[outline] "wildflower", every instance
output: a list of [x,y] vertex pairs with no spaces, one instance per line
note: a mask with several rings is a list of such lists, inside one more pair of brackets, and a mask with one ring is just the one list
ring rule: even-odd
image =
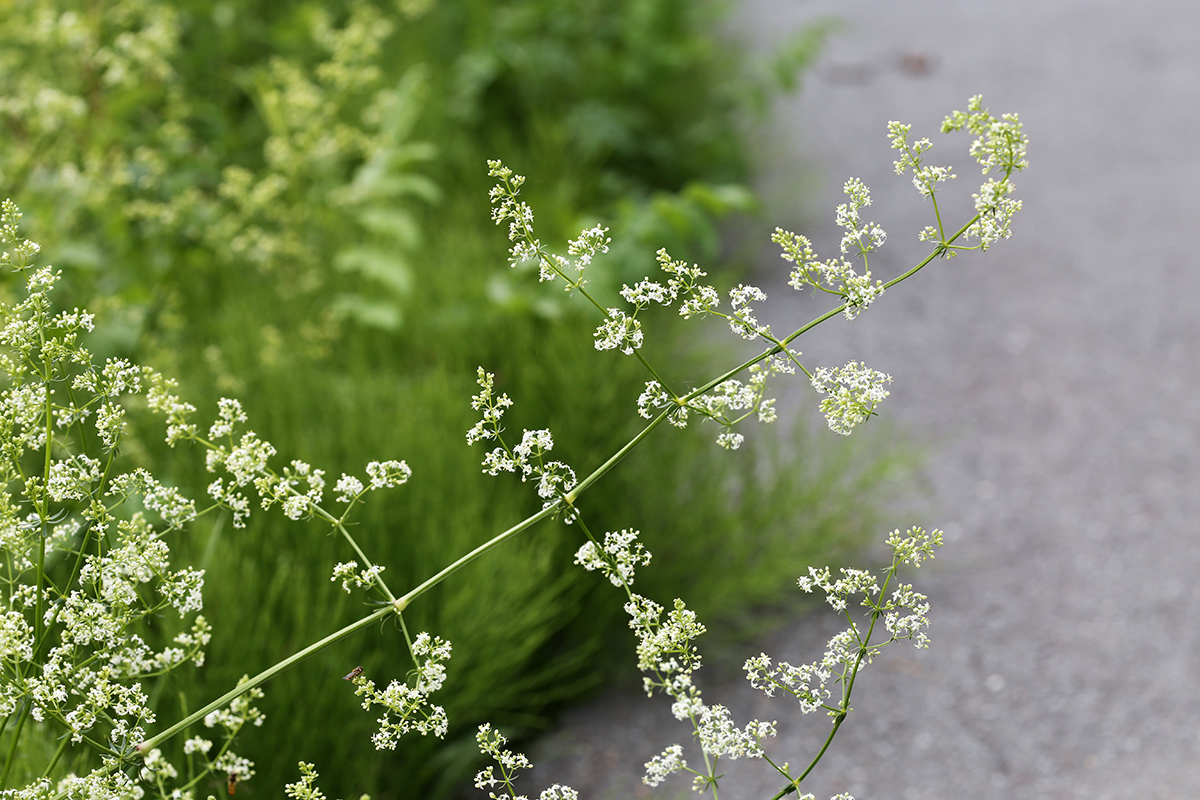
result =
[[740,284],[730,291],[731,304],[734,312],[729,319],[729,323],[732,330],[744,339],[752,340],[759,336],[770,336],[770,326],[760,326],[749,304],[751,302],[764,302],[768,297],[757,287]]
[[444,708],[429,703],[429,695],[441,688],[445,678],[445,662],[449,660],[451,653],[451,643],[422,632],[413,642],[412,653],[418,664],[405,681],[394,680],[382,691],[377,690],[373,681],[365,679],[356,682],[357,694],[364,697],[361,707],[368,709],[375,705],[384,706],[384,714],[378,720],[379,730],[371,737],[376,749],[395,749],[401,736],[414,730],[423,735],[431,734],[443,738],[448,728],[448,721]]
[[596,226],[582,231],[578,238],[568,243],[568,253],[575,258],[574,264],[580,273],[588,266],[596,253],[607,253],[611,239],[606,235],[609,229],[605,227]]
[[496,439],[501,431],[500,420],[513,401],[505,394],[494,398],[494,375],[485,371],[480,366],[477,370],[477,383],[481,388],[480,393],[472,397],[471,407],[475,410],[483,412],[483,418],[472,427],[467,434],[468,445],[483,439]]
[[620,293],[623,298],[639,310],[654,302],[668,307],[675,299],[677,295],[675,287],[671,287],[644,279],[631,288],[627,285],[623,285]]
[[[638,415],[649,420],[653,415],[654,410],[668,405],[672,399],[657,381],[652,380],[645,383],[645,389],[637,401]],[[686,415],[683,423],[686,425]]]
[[760,739],[776,735],[775,723],[751,722],[742,731],[736,728],[728,709],[718,704],[706,708],[701,715],[698,736],[702,748],[708,755],[717,757],[724,756],[733,760],[741,757],[760,758],[764,755]]
[[335,493],[337,502],[344,503],[349,503],[354,499],[360,496],[364,493],[365,489],[361,481],[356,477],[348,475],[344,473],[335,485]]
[[331,581],[335,582],[340,579],[343,590],[350,594],[352,587],[362,588],[374,585],[378,576],[386,568],[378,565],[372,565],[359,571],[357,561],[337,563],[333,569]]
[[675,744],[665,749],[661,754],[656,756],[650,761],[645,763],[644,767],[646,771],[643,780],[644,784],[651,787],[659,786],[670,774],[687,768],[687,764],[682,755],[682,746]]
[[600,569],[614,586],[631,586],[634,581],[634,573],[637,566],[650,564],[651,555],[640,542],[635,541],[640,532],[629,530],[622,530],[618,532],[609,532],[605,534],[603,546],[599,548],[595,543],[590,541],[581,546],[575,556],[574,563],[579,564],[589,571]]
[[405,484],[411,477],[412,471],[406,461],[389,460],[381,462],[373,461],[367,464],[365,470],[370,480],[370,489],[394,488]]
[[299,781],[285,785],[285,794],[289,797],[299,800],[326,800],[325,795],[314,785],[316,778],[320,776],[315,769],[315,765],[304,762],[298,762],[301,777]]
[[644,340],[641,324],[637,319],[627,316],[621,309],[611,308],[608,311],[608,319],[597,328],[593,335],[595,340],[594,347],[598,350],[618,349],[626,355],[632,355],[634,350],[640,348]]
[[852,360],[840,369],[818,368],[813,375],[811,383],[819,393],[830,395],[820,402],[820,410],[827,418],[830,429],[842,435],[849,435],[855,426],[867,420],[878,405],[889,393],[883,386],[891,381],[891,376],[872,370]]
[[669,612],[666,619],[662,619],[663,607],[635,593],[623,608],[631,618],[630,625],[639,639],[637,647],[638,667],[643,671],[668,674],[680,671],[691,672],[700,667],[700,657],[692,641],[707,631],[697,619],[695,612],[687,609],[683,601],[675,599],[673,610]]
[[892,549],[894,560],[919,568],[924,561],[934,557],[934,548],[942,546],[944,533],[936,529],[927,534],[921,527],[912,527],[902,537],[898,529],[889,534],[886,544]]

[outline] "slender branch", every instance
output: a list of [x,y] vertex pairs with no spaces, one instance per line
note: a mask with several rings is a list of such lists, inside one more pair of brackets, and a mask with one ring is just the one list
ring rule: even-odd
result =
[[388,607],[398,611],[402,611],[415,599],[460,569],[492,549],[544,519],[562,510],[560,504],[556,503],[515,525],[471,551],[423,582],[414,589],[403,595]]
[[248,691],[265,683],[278,674],[330,645],[367,627],[397,610],[393,604],[388,604],[369,615],[331,634],[267,669],[156,735],[137,745],[136,754],[143,754],[162,743],[214,711],[227,706],[230,702]]
[[10,748],[5,761],[3,772],[0,776],[0,790],[7,789],[7,784],[12,767],[16,759],[16,755],[17,747],[20,741],[21,732],[31,709],[31,705],[27,700],[24,706],[19,713],[17,724],[12,734],[12,738]]

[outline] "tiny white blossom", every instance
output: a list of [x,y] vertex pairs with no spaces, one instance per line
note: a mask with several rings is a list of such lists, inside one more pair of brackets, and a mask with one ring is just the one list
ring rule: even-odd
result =
[[661,386],[657,381],[651,380],[646,383],[645,389],[637,401],[638,415],[646,419],[652,419],[654,410],[662,408],[670,403],[671,397]]
[[682,747],[677,744],[669,747],[644,765],[646,771],[643,780],[644,784],[652,787],[657,786],[665,780],[670,774],[687,768],[687,764],[682,755]]
[[373,461],[367,464],[365,470],[370,480],[370,488],[374,490],[384,488],[394,488],[405,484],[411,477],[412,471],[405,461],[388,460],[383,462]]
[[218,400],[218,417],[209,430],[208,437],[213,440],[230,437],[236,425],[244,424],[248,418],[238,400],[224,397]]
[[348,503],[360,495],[365,491],[363,484],[358,478],[344,473],[335,485],[335,493],[337,502]]
[[496,439],[501,431],[500,420],[513,401],[505,394],[494,398],[494,374],[485,372],[482,367],[477,367],[477,383],[481,388],[480,393],[472,397],[471,405],[474,410],[483,412],[483,418],[470,429],[467,434],[468,445],[483,439]]
[[849,435],[855,426],[867,420],[876,408],[890,393],[883,386],[891,381],[891,376],[871,369],[852,360],[843,367],[835,369],[819,368],[813,373],[812,384],[819,393],[830,395],[821,401],[820,409],[827,418],[830,429],[842,435]]
[[441,687],[445,679],[445,662],[449,660],[451,653],[450,643],[422,632],[414,639],[412,651],[418,665],[405,683],[394,679],[382,692],[377,690],[373,681],[367,680],[356,681],[356,694],[363,696],[362,707],[368,709],[375,705],[383,706],[385,714],[377,720],[379,727],[371,739],[377,749],[395,749],[401,737],[411,731],[443,738],[448,730],[448,720],[444,708],[431,704],[427,697]]
[[612,308],[608,310],[608,319],[597,328],[593,335],[595,340],[594,345],[597,350],[605,350],[618,349],[626,355],[632,355],[634,350],[640,348],[644,340],[641,324],[637,319],[627,316],[621,309]]
[[602,548],[590,541],[581,546],[575,556],[574,563],[579,564],[589,571],[600,569],[614,586],[631,586],[634,581],[636,566],[649,564],[651,555],[640,542],[635,541],[640,532],[631,530],[624,530],[617,532],[606,532]]
[[767,736],[776,736],[775,723],[751,722],[742,731],[735,727],[729,709],[719,704],[706,708],[700,718],[698,736],[702,748],[708,755],[716,757],[726,757],[733,760],[743,757],[752,758],[761,758],[764,754],[760,741]]
[[343,590],[350,593],[354,587],[360,588],[372,586],[385,567],[378,565],[373,565],[360,571],[356,561],[337,563],[333,569],[331,581],[336,582],[340,579]]
[[676,297],[676,289],[648,280],[644,279],[631,288],[627,285],[623,286],[620,293],[623,298],[638,309],[648,306],[652,301],[665,306],[670,305]]
[[184,742],[183,749],[185,754],[201,753],[206,754],[212,749],[213,742],[198,736],[189,739]]

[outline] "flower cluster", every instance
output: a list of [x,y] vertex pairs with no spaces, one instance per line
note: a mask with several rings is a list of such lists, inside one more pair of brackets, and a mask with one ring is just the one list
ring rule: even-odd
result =
[[[141,394],[154,403],[172,404],[162,396],[169,386],[158,374],[116,357],[97,365],[81,340],[93,327],[93,316],[85,311],[55,312],[51,296],[61,273],[33,265],[40,248],[19,234],[20,212],[10,200],[0,204],[0,266],[24,278],[25,296],[18,303],[0,302],[0,384],[0,547],[6,564],[4,606],[0,611],[0,714],[53,722],[64,732],[64,745],[86,742],[125,756],[156,719],[142,680],[170,672],[186,663],[203,664],[212,629],[202,615],[204,571],[173,567],[166,535],[185,527],[198,515],[193,501],[141,468],[123,472],[117,459],[126,432],[126,404]],[[85,777],[68,777],[59,786],[130,793],[131,777],[114,775],[112,762]],[[141,780],[170,778],[173,770],[158,754],[150,756]],[[177,628],[167,620],[167,609],[179,620]]]
[[[795,697],[803,714],[823,709],[838,722],[845,717],[855,677],[888,644],[905,638],[919,647],[928,646],[925,634],[929,603],[909,585],[900,584],[885,598],[883,594],[902,565],[920,566],[942,542],[942,532],[912,528],[903,536],[896,530],[888,538],[894,560],[880,579],[865,570],[843,569],[835,579],[828,568],[813,569],[797,583],[804,591],[824,590],[831,606],[846,616],[849,626],[830,639],[821,658],[810,664],[775,663],[766,653],[746,660],[744,667],[749,684],[772,698],[778,690]],[[638,636],[639,667],[654,676],[643,678],[648,694],[660,688],[675,699],[671,710],[678,719],[690,719],[706,760],[705,772],[688,767],[681,745],[671,745],[645,764],[644,783],[654,787],[676,771],[693,773],[693,789],[700,791],[716,786],[715,758],[764,758],[763,739],[776,735],[776,723],[756,720],[739,729],[725,706],[705,704],[690,677],[700,664],[692,642],[704,629],[678,599],[674,611],[663,620],[661,607],[635,594],[626,607]],[[855,620],[849,610],[849,599],[859,593],[871,619],[865,625]],[[891,638],[874,644],[870,639],[880,617]],[[779,773],[798,787],[787,766],[769,762]],[[842,685],[840,702],[832,703],[831,681]]]
[[[262,699],[263,693],[260,689],[251,688],[231,702],[228,708],[216,710],[208,714],[204,720],[205,726],[211,728],[221,726],[229,733],[235,733],[248,723],[260,728],[266,717],[252,704],[257,700]],[[240,687],[248,682],[248,676],[243,676],[236,685]]]
[[390,460],[381,462],[373,460],[367,464],[365,470],[369,480],[366,487],[359,478],[343,473],[335,487],[337,502],[352,504],[362,497],[366,492],[384,488],[394,488],[405,484],[411,478],[412,470],[405,461]]
[[[770,239],[782,248],[782,258],[793,265],[788,284],[798,291],[808,287],[838,295],[846,303],[842,314],[848,319],[854,319],[884,291],[882,281],[872,283],[869,269],[859,276],[851,263],[844,258],[832,258],[822,261],[817,258],[809,240],[803,236],[777,228]],[[866,261],[867,255],[882,246],[886,239],[886,232],[874,222],[861,222],[860,211],[871,204],[869,190],[861,180],[853,178],[844,183],[844,191],[850,201],[836,207],[836,223],[845,230],[839,248],[843,255],[853,250]]]
[[371,738],[377,749],[394,749],[405,732],[416,731],[422,735],[432,734],[440,738],[445,736],[448,726],[448,719],[444,708],[430,703],[429,695],[441,688],[446,676],[445,663],[451,656],[451,644],[446,641],[423,632],[412,642],[412,653],[417,662],[416,668],[410,672],[406,681],[393,680],[383,691],[378,691],[374,682],[360,675],[353,678],[357,695],[363,696],[362,707],[369,710],[373,706],[383,706],[384,713],[377,721],[380,728]]
[[868,368],[852,360],[843,367],[834,369],[818,368],[812,376],[812,385],[820,394],[829,395],[820,402],[820,410],[826,416],[830,430],[842,435],[849,435],[855,426],[865,421],[873,414],[875,408],[890,394],[883,386],[892,381],[890,376]]
[[626,355],[632,355],[635,350],[640,348],[644,341],[644,334],[642,330],[640,321],[617,308],[611,308],[607,310],[608,319],[598,327],[593,335],[595,348],[600,351],[617,349]]
[[733,759],[741,757],[760,758],[764,755],[761,745],[762,738],[775,735],[775,722],[766,723],[755,720],[742,729],[736,728],[727,709],[719,705],[708,706],[703,702],[699,688],[693,682],[692,675],[701,665],[700,655],[693,643],[706,629],[680,599],[676,599],[672,610],[663,617],[664,608],[639,595],[633,595],[624,608],[631,618],[630,625],[638,639],[637,650],[639,669],[645,672],[642,685],[649,696],[658,688],[672,698],[672,713],[678,720],[690,720],[710,768],[704,773],[689,768],[679,745],[672,745],[645,764],[644,784],[655,786],[676,770],[693,772],[695,788],[700,791],[716,781],[712,771],[716,759],[723,756]]
[[912,126],[895,121],[890,121],[887,126],[889,139],[892,148],[901,151],[901,157],[893,163],[897,175],[903,175],[911,168],[914,174],[912,180],[915,188],[924,197],[934,199],[938,184],[957,177],[948,167],[923,165],[923,154],[931,148],[932,144],[926,137],[910,143],[908,139]]
[[[995,170],[1002,173],[1000,178],[988,178],[974,195],[976,218],[962,231],[965,238],[978,240],[978,248],[985,251],[994,243],[1011,235],[1011,222],[1022,204],[1008,196],[1016,189],[1011,179],[1012,173],[1027,168],[1027,139],[1017,114],[1006,114],[997,119],[983,108],[981,95],[969,99],[967,111],[955,111],[943,121],[941,131],[945,133],[966,129],[977,136],[970,148],[970,155],[981,165],[984,176]],[[908,142],[912,126],[893,121],[888,123],[888,132],[892,148],[901,151],[901,157],[894,164],[897,175],[913,170],[913,184],[923,196],[933,198],[936,207],[936,184],[955,177],[948,167],[923,165],[924,155],[932,146],[928,139]],[[946,255],[954,255],[956,250],[969,248],[952,245],[946,238],[939,216],[938,227],[928,226],[920,234],[920,240],[940,242]]]
[[[776,663],[765,653],[747,660],[744,665],[749,684],[771,698],[779,689],[794,697],[805,715],[824,707],[832,717],[844,713],[848,687],[864,665],[871,663],[885,645],[898,640],[910,640],[919,648],[927,647],[928,639],[923,629],[928,625],[929,604],[926,597],[914,591],[912,585],[900,584],[884,599],[882,587],[888,587],[901,565],[919,566],[922,561],[933,557],[933,548],[942,545],[942,533],[936,530],[927,534],[922,528],[912,528],[903,537],[898,530],[889,535],[888,543],[893,551],[893,561],[880,580],[867,570],[843,569],[835,580],[828,568],[809,568],[809,574],[798,579],[798,586],[807,592],[819,589],[825,592],[828,604],[846,617],[850,626],[830,638],[821,660],[795,667],[787,662]],[[870,610],[871,623],[865,626],[868,633],[864,638],[861,625],[852,618],[849,609],[849,598],[859,594],[863,597],[860,605]],[[881,617],[891,637],[875,644],[869,641],[869,632],[874,630],[874,621]],[[842,704],[828,705],[831,694],[828,684],[834,678],[844,686]]]
[[824,686],[832,675],[831,669],[838,664],[835,647],[839,643],[831,640],[824,658],[819,662],[795,667],[785,661],[774,666],[770,657],[764,653],[745,662],[744,669],[751,686],[762,691],[769,697],[774,697],[776,689],[781,689],[797,698],[801,712],[807,714],[823,707],[831,692]]
[[[196,783],[195,777],[182,787],[173,788],[173,783],[180,778],[180,772],[157,747],[131,746],[140,730],[131,730],[110,738],[114,751],[138,760],[136,780],[119,767],[119,762],[111,756],[103,756],[100,767],[85,775],[69,774],[58,783],[56,789],[58,796],[74,797],[137,798],[144,796],[148,787],[153,787],[161,797],[187,798],[192,794],[186,787]],[[250,779],[255,774],[253,762],[237,755],[230,748],[234,738],[246,722],[261,726],[263,717],[251,704],[253,700],[261,698],[262,693],[251,689],[247,694],[235,700],[229,708],[210,715],[205,721],[206,727],[224,727],[224,743],[213,758],[208,757],[214,746],[214,741],[195,736],[183,742],[183,752],[190,757],[199,754],[202,758],[205,772],[219,775],[232,785]],[[32,784],[14,793],[14,797],[43,798],[51,796],[51,785],[47,782]],[[239,685],[247,680],[244,676]]]
[[299,762],[301,777],[299,781],[285,785],[285,795],[296,800],[326,800],[325,796],[321,790],[315,786],[315,781],[319,775],[316,771],[314,763]]
[[934,548],[942,546],[943,542],[943,532],[935,529],[927,534],[922,528],[916,527],[909,529],[903,536],[898,529],[889,534],[886,544],[892,550],[894,559],[899,562],[918,568],[926,561],[934,558],[935,552]]
[[637,539],[639,531],[623,530],[618,532],[609,532],[605,534],[603,546],[599,546],[595,541],[589,541],[580,547],[575,556],[574,563],[581,565],[588,571],[600,570],[614,586],[631,586],[634,581],[636,566],[650,564],[651,555]]
[[568,257],[547,252],[535,235],[533,227],[533,212],[528,204],[517,199],[525,179],[497,160],[488,160],[488,176],[498,178],[499,182],[488,193],[493,204],[492,219],[495,224],[509,223],[508,237],[513,244],[510,249],[509,264],[514,267],[528,261],[537,261],[540,281],[551,281],[562,277],[569,292],[587,285],[582,275],[597,253],[607,253],[611,240],[607,235],[608,229],[598,226],[583,230],[577,238],[568,242]]
[[[181,440],[193,440],[206,447],[206,469],[213,474],[223,470],[228,476],[215,479],[207,489],[209,495],[221,506],[232,511],[234,527],[245,527],[252,504],[243,490],[251,485],[259,497],[262,510],[278,505],[287,518],[294,520],[316,516],[331,521],[335,520],[322,506],[326,484],[325,472],[301,460],[292,460],[279,475],[270,468],[269,462],[277,453],[276,448],[250,430],[235,436],[248,419],[239,401],[229,398],[219,399],[217,418],[208,429],[208,440],[199,439],[195,425],[188,420],[195,409],[170,393],[171,386],[157,379],[151,390],[151,408],[168,416],[168,443],[172,445]],[[336,501],[353,505],[368,491],[404,485],[411,476],[411,468],[403,461],[370,461],[366,467],[368,482],[344,473],[335,485]]]
[[[498,731],[493,729],[489,722],[479,726],[476,736],[476,741],[482,753],[491,757],[496,761],[496,765],[489,765],[475,775],[475,787],[489,791],[489,797],[493,800],[528,800],[524,795],[516,795],[513,785],[518,770],[532,768],[532,764],[524,754],[512,752],[504,747],[508,740]],[[578,800],[578,793],[570,787],[559,784],[555,784],[542,791],[538,800]],[[491,790],[498,785],[502,785],[506,791],[498,794]],[[495,776],[497,766],[499,770],[499,777]]]
[[679,307],[679,315],[685,318],[699,317],[714,314],[725,317],[734,333],[749,341],[761,337],[772,340],[769,326],[760,324],[750,303],[766,301],[766,295],[756,286],[740,284],[729,291],[732,314],[719,312],[720,296],[716,288],[698,281],[707,274],[695,265],[688,266],[685,262],[673,260],[665,249],[660,249],[656,255],[661,269],[670,276],[665,284],[645,279],[632,286],[623,285],[620,295],[635,308],[631,316],[618,309],[608,309],[609,319],[596,331],[597,349],[620,349],[628,355],[641,346],[644,337],[636,314],[654,302],[668,308],[679,298],[684,298]]
[[768,736],[776,736],[776,722],[767,723],[755,720],[739,731],[735,725],[728,709],[721,705],[715,704],[705,708],[701,715],[698,738],[704,752],[712,756],[723,756],[733,760],[741,757],[752,758],[761,758],[765,755],[760,741]]
[[676,399],[656,381],[648,381],[637,402],[639,416],[650,420],[656,411],[671,409],[667,419],[670,424],[682,428],[687,426],[692,411],[721,425],[722,431],[717,438],[717,444],[728,449],[738,449],[744,440],[744,435],[733,432],[733,427],[753,414],[761,423],[770,423],[776,420],[775,399],[765,397],[767,378],[777,374],[794,374],[799,352],[789,350],[787,356],[778,354],[750,367],[748,380],[744,383],[736,379],[729,379],[718,384],[711,390],[685,401]]
[[[543,500],[545,508],[560,502],[577,484],[576,475],[569,465],[557,460],[548,461],[544,457],[554,448],[553,437],[549,430],[523,430],[521,442],[509,448],[502,436],[501,418],[512,403],[506,394],[494,396],[494,375],[479,367],[477,371],[477,383],[482,391],[472,397],[472,409],[483,412],[482,419],[467,432],[468,445],[483,440],[494,440],[499,443],[482,461],[483,471],[494,477],[501,472],[519,473],[523,482],[535,476],[538,482],[538,494]],[[568,522],[574,515],[568,515]]]
[[744,440],[743,435],[732,430],[735,425],[749,416],[755,415],[760,423],[772,423],[776,420],[775,399],[765,397],[767,379],[778,374],[794,374],[798,352],[788,351],[788,355],[777,354],[749,368],[749,377],[745,383],[734,379],[724,381],[709,392],[695,397],[688,401],[686,408],[718,423],[723,429],[716,440],[718,444],[727,449],[738,449]]
[[343,590],[349,593],[355,588],[361,588],[373,586],[380,574],[384,571],[385,567],[378,565],[373,565],[366,567],[360,571],[356,561],[340,562],[334,566],[331,581],[336,582],[340,579]]
[[[246,724],[261,728],[266,716],[252,704],[264,696],[259,688],[251,688],[233,700],[227,708],[212,712],[205,717],[204,725],[209,728],[220,728],[224,730],[225,745],[220,748],[216,756],[210,760],[208,754],[212,746],[209,741],[194,736],[191,749],[204,755],[207,770],[219,775],[224,775],[229,783],[234,784],[248,780],[255,774],[252,761],[238,755],[229,749],[229,745]],[[238,683],[239,688],[248,682],[248,676],[243,676]]]

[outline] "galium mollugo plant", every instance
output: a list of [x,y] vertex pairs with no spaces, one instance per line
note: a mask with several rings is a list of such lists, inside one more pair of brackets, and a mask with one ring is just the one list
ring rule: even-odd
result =
[[[796,667],[761,653],[744,664],[754,688],[792,696],[803,714],[824,710],[834,721],[823,748],[800,770],[767,752],[778,722],[755,720],[738,727],[729,708],[706,702],[692,678],[703,662],[695,643],[706,628],[680,598],[666,607],[632,591],[636,569],[651,561],[634,528],[594,535],[578,502],[583,493],[664,422],[683,428],[694,415],[717,424],[719,446],[735,450],[745,439],[735,428],[751,415],[766,423],[776,418],[767,380],[799,369],[809,378],[832,431],[846,436],[875,413],[891,378],[854,361],[842,367],[807,369],[789,344],[814,326],[839,315],[854,320],[886,291],[941,256],[988,247],[1011,234],[1013,173],[1025,167],[1025,136],[1015,114],[996,119],[973,97],[967,111],[948,116],[943,131],[966,129],[978,136],[970,151],[989,177],[975,197],[975,214],[956,230],[945,229],[935,193],[951,169],[925,165],[928,140],[909,141],[909,126],[888,124],[898,173],[911,171],[919,193],[932,200],[936,223],[919,234],[935,248],[922,262],[887,283],[872,277],[867,259],[887,238],[880,226],[861,218],[871,196],[861,181],[849,180],[835,218],[844,231],[839,256],[820,261],[804,236],[776,230],[793,287],[832,294],[840,304],[783,337],[758,321],[752,304],[766,299],[760,288],[741,284],[730,290],[728,312],[703,271],[658,252],[661,276],[620,290],[627,309],[588,290],[587,268],[610,244],[604,227],[588,228],[556,255],[535,236],[533,210],[518,198],[523,179],[498,161],[491,162],[493,219],[509,226],[510,265],[535,260],[541,281],[558,281],[597,310],[596,349],[638,358],[650,377],[635,409],[649,423],[636,437],[581,479],[567,461],[550,458],[554,436],[545,428],[507,437],[502,418],[513,403],[481,366],[472,405],[481,418],[466,434],[468,444],[488,442],[481,469],[494,476],[506,471],[535,482],[544,507],[404,593],[394,593],[345,523],[366,492],[405,485],[412,473],[404,461],[372,461],[365,468],[366,479],[342,474],[327,505],[325,472],[299,460],[275,469],[276,448],[247,428],[248,416],[236,400],[224,399],[204,434],[172,382],[153,371],[115,358],[96,366],[81,342],[94,320],[86,311],[53,312],[49,297],[59,273],[32,265],[38,247],[18,235],[19,211],[6,200],[0,225],[4,265],[25,280],[26,300],[3,306],[0,365],[6,376],[0,403],[0,543],[4,556],[4,608],[0,610],[0,714],[10,743],[1,780],[10,781],[26,725],[48,726],[61,744],[40,776],[8,794],[18,797],[192,797],[204,776],[225,777],[231,792],[254,768],[229,748],[234,735],[263,719],[251,704],[271,677],[312,654],[391,616],[408,644],[412,668],[381,688],[358,667],[346,675],[366,709],[380,709],[374,747],[392,749],[406,733],[445,737],[450,722],[432,697],[444,683],[452,645],[427,631],[411,637],[402,613],[414,601],[467,564],[552,515],[576,525],[583,540],[574,561],[623,591],[646,693],[668,695],[674,717],[689,724],[704,763],[689,767],[682,744],[671,745],[646,764],[645,783],[655,786],[675,771],[693,774],[693,787],[719,796],[719,759],[762,758],[786,781],[775,797],[798,793],[845,720],[857,675],[889,643],[905,639],[925,648],[929,606],[924,596],[897,580],[898,569],[931,559],[942,533],[915,528],[888,536],[893,563],[878,576],[863,570],[812,570],[798,581],[804,591],[820,590],[849,624],[814,662]],[[295,520],[316,520],[341,535],[354,557],[333,567],[331,579],[348,592],[363,589],[379,597],[380,608],[239,683],[230,691],[157,733],[142,681],[200,662],[211,632],[201,615],[203,572],[171,565],[168,543],[200,514],[222,507],[241,527],[255,504]],[[641,354],[646,335],[638,313],[652,304],[676,308],[685,319],[719,316],[739,338],[764,344],[762,353],[689,391],[660,372]],[[165,420],[167,443],[199,446],[214,477],[204,511],[143,469],[121,471],[119,455],[128,399],[138,395]],[[481,752],[498,763],[480,772],[475,783],[496,798],[516,798],[513,779],[529,760],[506,749],[504,736],[485,724],[476,735]],[[181,744],[188,766],[182,775],[161,747],[199,722],[225,733],[224,745],[193,735]],[[169,611],[179,618],[174,640],[156,649],[144,636],[148,616]],[[52,780],[59,758],[76,746],[94,752],[94,770]],[[315,765],[300,763],[301,778],[284,789],[291,798],[320,798]],[[575,791],[557,784],[541,794],[542,800],[574,799]]]

